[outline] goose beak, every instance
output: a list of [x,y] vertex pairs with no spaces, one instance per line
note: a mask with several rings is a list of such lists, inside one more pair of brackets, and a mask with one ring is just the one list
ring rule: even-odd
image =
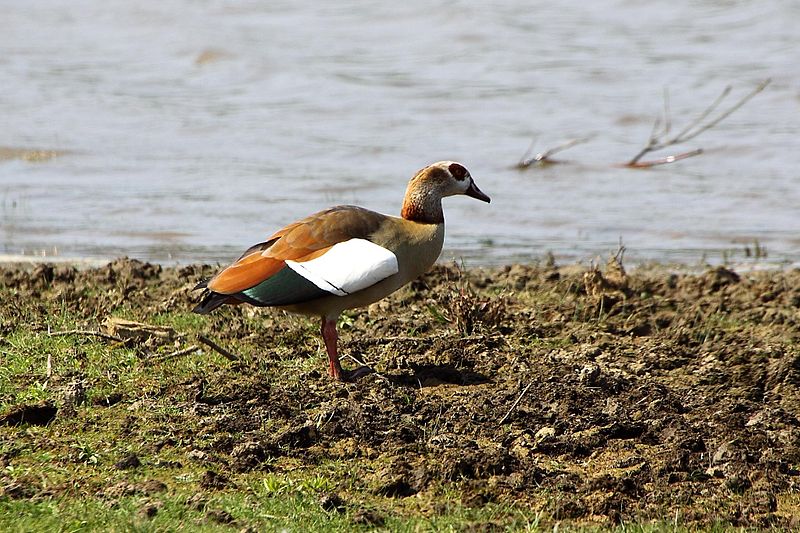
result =
[[464,194],[471,197],[485,202],[490,204],[491,198],[484,193],[475,185],[474,181],[471,181],[470,185]]

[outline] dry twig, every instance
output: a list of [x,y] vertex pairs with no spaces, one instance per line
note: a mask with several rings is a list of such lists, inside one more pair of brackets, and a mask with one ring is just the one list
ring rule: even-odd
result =
[[627,163],[623,166],[634,168],[647,168],[660,165],[667,164],[699,155],[703,153],[703,149],[696,149],[690,151],[678,154],[672,155],[657,159],[645,161],[645,162]]
[[365,361],[361,360],[350,354],[345,354],[343,357],[351,360],[357,364],[361,368],[367,367],[370,371],[369,374],[378,378],[382,380],[387,383],[392,384],[392,379],[380,372],[374,370],[374,364],[366,364]]
[[211,340],[206,337],[202,335],[198,335],[197,340],[204,344],[212,349],[230,361],[236,362],[240,359],[236,355],[223,348]]
[[561,144],[538,153],[531,157],[530,155],[534,146],[533,142],[521,159],[517,166],[518,169],[524,169],[530,166],[535,165],[554,164],[559,162],[550,158],[551,156],[575,146],[589,142],[595,136],[588,136],[569,140]]
[[517,399],[513,403],[505,415],[498,423],[498,425],[502,425],[508,418],[524,396],[533,384],[531,381],[521,392]]
[[173,359],[188,355],[198,350],[200,348],[195,345],[191,345],[188,347],[159,357],[155,357],[151,360],[158,362],[162,362]]
[[695,150],[654,160],[640,161],[648,153],[686,142],[696,137],[717,125],[766,88],[772,80],[766,79],[730,107],[720,113],[713,119],[706,121],[718,108],[731,92],[731,86],[727,86],[717,98],[703,112],[676,135],[671,136],[671,129],[672,123],[668,93],[665,88],[663,115],[656,118],[648,143],[629,161],[622,166],[633,168],[647,168],[658,165],[665,164],[695,156],[704,152],[701,148]]
[[350,354],[345,354],[342,356],[351,360],[357,364],[361,366],[366,366],[370,367],[374,366],[372,364],[368,365],[362,360],[360,360],[354,356]]

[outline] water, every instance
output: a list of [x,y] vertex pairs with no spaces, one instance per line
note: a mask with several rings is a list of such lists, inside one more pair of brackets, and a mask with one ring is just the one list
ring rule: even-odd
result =
[[[490,206],[467,198],[446,198],[447,238],[443,259],[461,258],[469,265],[531,261],[550,251],[561,261],[587,261],[615,250],[621,238],[633,261],[719,262],[759,243],[776,264],[800,264],[800,145],[800,3],[777,0],[750,2],[729,0],[506,2],[236,2],[173,0],[161,2],[0,1],[0,254],[101,258],[122,255],[165,262],[228,261],[284,224],[334,203],[353,203],[397,214],[407,179],[424,164],[443,159],[463,161],[492,199]],[[645,143],[668,87],[675,130],[681,128],[732,83],[731,103],[767,77],[773,84],[722,124],[693,141],[653,157],[703,147],[704,155],[647,171],[617,168]],[[513,167],[534,138],[539,150],[588,134],[594,140],[557,156],[572,163],[519,171]],[[16,148],[61,151],[26,159]]]

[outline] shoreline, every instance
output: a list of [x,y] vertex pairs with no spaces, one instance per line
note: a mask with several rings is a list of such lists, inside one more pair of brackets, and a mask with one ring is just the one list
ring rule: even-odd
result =
[[[632,272],[655,272],[662,271],[686,274],[699,274],[710,269],[722,267],[739,272],[755,272],[766,271],[783,272],[800,269],[800,262],[773,262],[761,260],[751,260],[735,262],[681,262],[665,260],[647,260],[636,262],[625,259],[626,268]],[[168,260],[164,261],[149,261],[126,256],[108,257],[83,257],[0,254],[0,268],[16,267],[29,268],[44,264],[62,265],[81,269],[96,268],[121,260],[134,260],[166,268],[200,267],[211,266],[225,266],[226,262],[207,263],[209,262]],[[516,265],[534,267],[546,265],[550,260],[547,254],[527,260],[498,264],[486,264],[478,263],[466,265],[465,270],[492,270]],[[555,266],[568,269],[584,269],[603,262],[608,259],[608,255],[604,257],[598,256],[590,260],[556,261]],[[454,258],[446,259],[440,258],[435,265],[457,265],[460,261]]]

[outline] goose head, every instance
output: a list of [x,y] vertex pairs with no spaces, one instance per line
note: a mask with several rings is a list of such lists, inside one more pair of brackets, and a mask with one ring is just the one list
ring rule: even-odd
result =
[[424,223],[444,223],[444,218],[441,203],[443,197],[458,195],[465,195],[489,203],[491,199],[477,187],[469,171],[462,164],[452,161],[441,161],[430,165],[418,171],[411,179],[407,188],[401,213],[402,217],[408,220]]

